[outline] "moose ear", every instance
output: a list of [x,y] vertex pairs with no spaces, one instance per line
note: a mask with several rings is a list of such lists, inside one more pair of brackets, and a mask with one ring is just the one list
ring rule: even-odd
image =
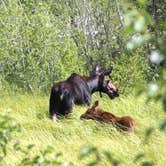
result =
[[91,75],[99,75],[101,72],[99,65],[95,65],[94,69],[92,71]]
[[112,66],[105,71],[104,72],[103,74],[106,76],[107,76],[112,72],[113,68]]

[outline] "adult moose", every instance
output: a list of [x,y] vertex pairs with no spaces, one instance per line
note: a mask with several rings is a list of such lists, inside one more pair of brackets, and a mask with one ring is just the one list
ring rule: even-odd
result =
[[111,82],[111,81],[106,79],[106,75],[107,76],[111,73],[113,68],[111,67],[105,71],[101,72],[99,67],[97,64],[89,77],[85,76],[81,76],[75,73],[71,74],[71,76],[66,80],[62,82],[56,83],[53,86],[51,90],[50,98],[49,111],[51,117],[54,121],[56,119],[56,115],[60,115],[64,116],[72,111],[72,105],[75,104],[85,104],[90,105],[91,101],[91,95],[95,92],[100,92],[100,96],[101,96],[101,92],[105,93],[112,99],[119,96],[118,90]]

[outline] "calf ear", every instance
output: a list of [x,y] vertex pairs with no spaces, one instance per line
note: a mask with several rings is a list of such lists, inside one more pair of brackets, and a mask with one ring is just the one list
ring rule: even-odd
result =
[[99,105],[99,101],[97,99],[94,104],[94,107],[97,107]]
[[91,108],[92,111],[95,111],[95,109],[99,104],[98,99],[97,102],[96,100]]
[[105,72],[104,70],[104,75],[108,76],[112,71],[113,69],[112,65],[110,68],[108,68]]

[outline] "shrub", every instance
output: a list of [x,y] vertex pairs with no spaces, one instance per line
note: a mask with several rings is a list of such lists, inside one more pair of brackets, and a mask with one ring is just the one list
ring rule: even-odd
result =
[[134,54],[136,55],[130,55],[123,54],[116,58],[114,62],[113,61],[114,70],[111,76],[117,86],[120,90],[121,93],[130,93],[131,90],[138,85],[147,83],[146,82],[146,73],[149,67],[144,56],[142,56],[138,53]]
[[[36,2],[34,5],[30,0],[26,7],[23,1],[22,4],[15,0],[16,1],[4,1],[0,6],[0,15],[2,23],[0,26],[0,32],[1,36],[0,45],[1,45],[0,52],[0,66],[1,80],[6,80],[12,87],[28,89],[32,91],[37,90],[44,90],[50,88],[53,82],[62,79],[66,78],[69,74],[75,71],[82,70],[82,66],[83,62],[81,57],[77,56],[77,49],[72,40],[66,35],[68,33],[62,34],[63,30],[65,31],[65,26],[61,26],[60,21],[55,19],[53,13],[49,12],[50,7],[47,3],[41,2]],[[29,6],[31,11],[26,10]]]

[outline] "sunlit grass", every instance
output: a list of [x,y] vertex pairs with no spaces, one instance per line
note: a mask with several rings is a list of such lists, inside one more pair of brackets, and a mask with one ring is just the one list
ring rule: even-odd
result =
[[[21,133],[17,133],[16,136],[22,147],[23,147],[29,144],[35,144],[35,147],[32,152],[32,156],[36,154],[42,149],[49,145],[53,146],[57,152],[62,152],[63,154],[61,160],[65,162],[73,162],[76,166],[84,165],[93,157],[91,156],[81,161],[79,159],[79,152],[81,147],[85,145],[95,145],[101,153],[102,159],[100,165],[110,165],[104,156],[103,156],[102,151],[107,150],[111,152],[115,158],[121,161],[121,165],[129,166],[132,165],[139,165],[139,162],[134,163],[133,161],[137,154],[141,153],[145,153],[145,159],[149,161],[153,161],[155,165],[164,166],[166,161],[165,155],[166,153],[166,132],[158,130],[160,122],[164,117],[165,115],[159,103],[153,102],[146,103],[146,99],[144,95],[137,97],[130,95],[126,97],[122,96],[114,100],[109,100],[105,95],[102,99],[97,95],[93,95],[93,103],[97,98],[100,102],[100,105],[104,110],[109,111],[119,116],[128,115],[132,117],[136,120],[136,130],[135,135],[128,134],[119,132],[111,126],[107,124],[103,124],[90,120],[80,120],[80,115],[86,111],[87,107],[85,106],[74,106],[73,113],[67,118],[53,122],[49,119],[48,108],[49,95],[39,94],[30,94],[8,93],[1,93],[0,108],[1,114],[7,114],[13,117],[17,123],[21,124]],[[19,152],[14,153],[11,149],[5,159],[7,165],[15,165],[19,163],[22,157]],[[145,129],[150,127],[154,128],[148,142],[144,145],[143,142],[145,135]]]

